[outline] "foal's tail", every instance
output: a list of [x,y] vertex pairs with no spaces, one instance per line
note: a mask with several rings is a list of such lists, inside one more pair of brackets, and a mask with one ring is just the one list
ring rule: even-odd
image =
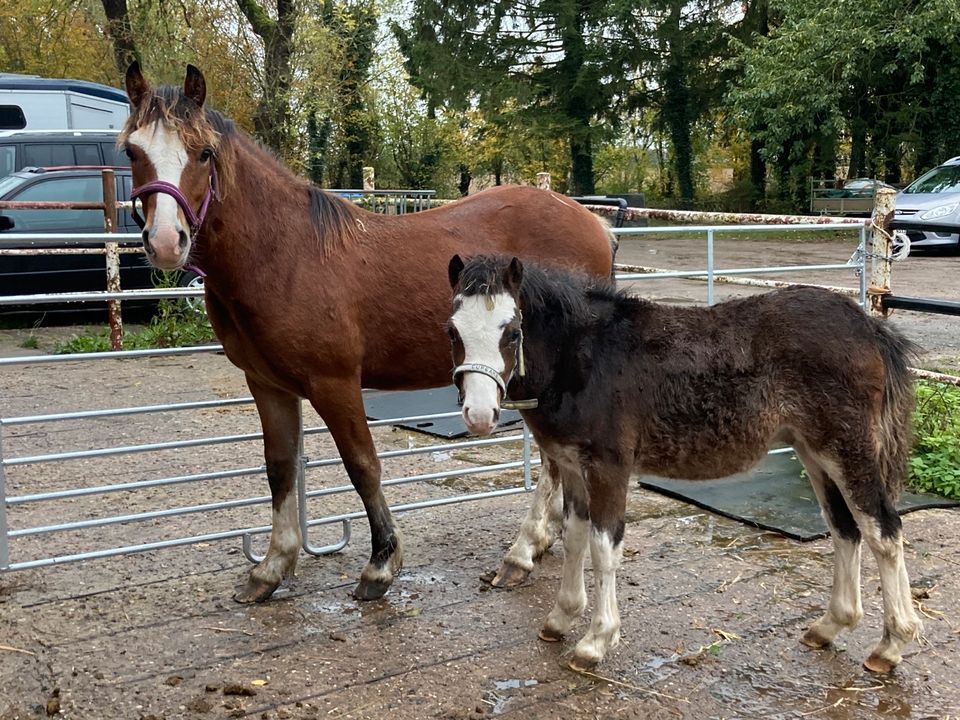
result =
[[884,483],[891,499],[895,501],[900,495],[907,472],[908,459],[912,445],[912,416],[915,404],[914,395],[914,382],[909,370],[909,362],[919,355],[921,348],[895,330],[885,321],[871,318],[886,371],[885,385],[880,415],[879,436],[880,449],[879,457]]

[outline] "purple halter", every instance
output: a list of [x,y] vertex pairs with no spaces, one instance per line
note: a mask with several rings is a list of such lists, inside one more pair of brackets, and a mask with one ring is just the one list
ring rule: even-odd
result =
[[191,236],[195,236],[203,222],[212,199],[219,199],[219,186],[215,163],[211,157],[210,166],[209,184],[201,204],[199,212],[195,212],[186,198],[177,186],[165,181],[158,180],[146,183],[132,190],[131,195],[133,219],[141,229],[145,229],[145,220],[137,208],[136,199],[153,194],[162,193],[171,196],[177,203],[183,212],[190,226]]

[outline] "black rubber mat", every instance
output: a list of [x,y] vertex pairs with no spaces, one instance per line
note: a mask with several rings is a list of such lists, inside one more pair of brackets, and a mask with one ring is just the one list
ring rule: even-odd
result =
[[[793,454],[786,453],[770,456],[750,472],[716,480],[696,481],[673,480],[650,476],[640,477],[641,486],[758,528],[773,531],[794,539],[805,541],[826,537],[828,533],[812,488],[807,478],[801,475],[802,466]],[[900,514],[927,508],[947,508],[959,506],[958,502],[938,496],[904,492],[898,504]]]
[[[456,386],[451,385],[442,388],[414,391],[381,391],[368,390],[363,393],[367,418],[374,420],[417,416],[459,411]],[[396,426],[448,439],[459,438],[468,435],[462,419],[458,416],[456,417],[407,423],[397,423]],[[497,432],[516,429],[522,420],[518,411],[503,410]]]

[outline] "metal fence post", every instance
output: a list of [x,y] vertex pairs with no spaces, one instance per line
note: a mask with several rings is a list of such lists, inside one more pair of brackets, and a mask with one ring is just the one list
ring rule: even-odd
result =
[[894,213],[896,192],[888,188],[879,188],[876,193],[872,219],[873,230],[871,248],[871,276],[868,291],[870,298],[870,312],[875,315],[886,316],[887,312],[882,305],[882,296],[891,293],[890,284],[893,246],[890,228]]
[[532,475],[531,452],[531,435],[525,422],[522,426],[522,446],[523,466],[524,484],[525,490],[530,491],[532,488]]
[[0,422],[0,572],[9,569],[9,555],[7,514],[7,500],[5,482],[5,473],[3,449],[3,424]]
[[[102,174],[104,225],[105,233],[116,233],[118,229],[118,220],[115,176],[113,170],[105,169]],[[120,275],[120,263],[119,246],[117,242],[110,241],[105,243],[106,276],[108,292],[121,292]],[[121,300],[107,300],[108,318],[110,328],[111,348],[115,350],[123,350],[123,333],[121,307]]]
[[713,305],[715,301],[714,296],[714,229],[707,229],[707,295],[708,305]]

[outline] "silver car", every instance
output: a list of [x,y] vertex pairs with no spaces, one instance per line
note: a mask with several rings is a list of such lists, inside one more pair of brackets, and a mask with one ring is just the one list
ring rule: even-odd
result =
[[933,248],[960,249],[960,156],[956,156],[921,176],[897,194],[894,219],[892,223],[893,229],[905,231],[913,248]]

